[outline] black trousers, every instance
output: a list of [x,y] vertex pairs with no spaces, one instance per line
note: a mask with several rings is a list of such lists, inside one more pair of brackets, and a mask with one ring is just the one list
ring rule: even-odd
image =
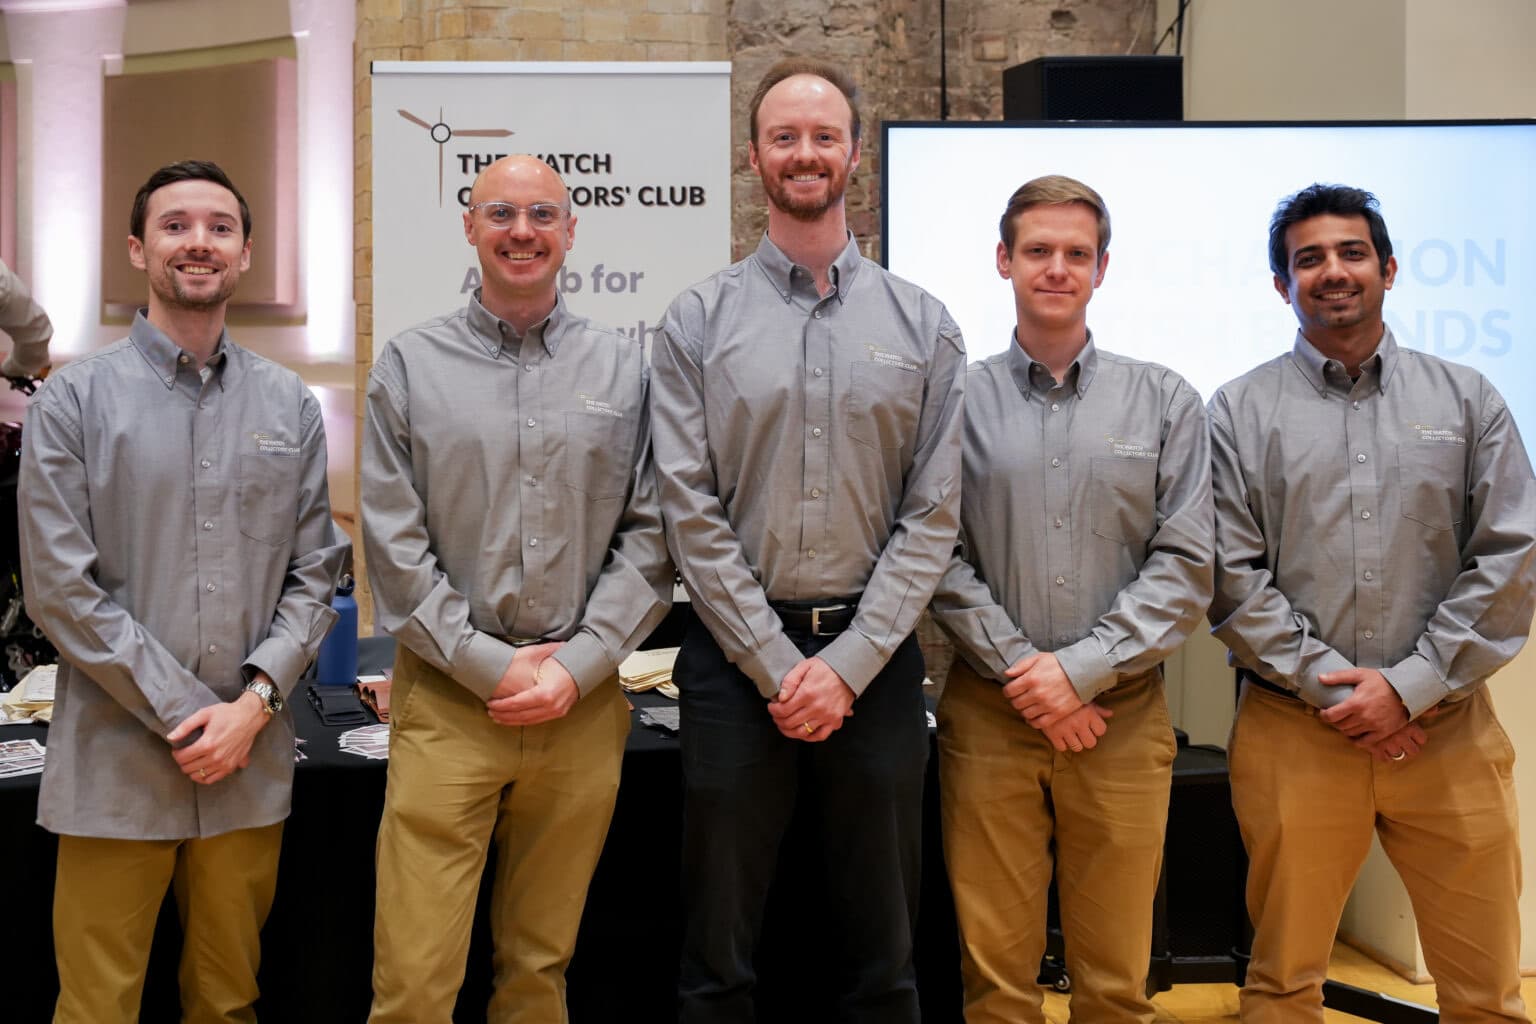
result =
[[[832,1005],[807,1004],[798,1019],[808,1024],[822,1021],[915,1024],[920,1020],[913,955],[921,866],[922,797],[929,742],[922,688],[925,666],[915,638],[909,636],[854,705],[854,713],[826,742],[812,744],[786,738],[778,730],[753,682],[728,661],[705,627],[695,619],[683,641],[673,674],[681,690],[681,749],[685,787],[682,877],[685,925],[679,991],[681,1024],[754,1022],[754,955],[783,838],[800,799],[813,801],[812,820],[826,887],[803,908],[806,925],[829,939],[830,961],[802,962],[801,969],[816,976],[814,988],[834,992]],[[832,638],[789,634],[807,657],[831,643]]]

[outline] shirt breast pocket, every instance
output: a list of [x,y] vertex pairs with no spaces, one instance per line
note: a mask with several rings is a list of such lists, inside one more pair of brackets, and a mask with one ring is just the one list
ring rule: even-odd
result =
[[597,412],[572,412],[565,415],[564,462],[565,484],[592,500],[619,498],[627,493],[630,473],[634,430],[629,419]]
[[897,449],[914,443],[921,409],[924,378],[919,372],[868,362],[851,363],[849,394],[845,395],[846,433],[852,439],[875,449]]
[[1462,521],[1465,492],[1465,447],[1461,445],[1430,443],[1398,445],[1398,466],[1401,512],[1403,516],[1433,530],[1449,531]]
[[1150,539],[1155,530],[1157,470],[1157,459],[1094,457],[1091,462],[1090,513],[1091,528],[1096,535],[1121,544],[1144,544]]
[[241,455],[237,483],[237,510],[240,532],[245,536],[271,546],[285,544],[294,535],[297,512],[297,500],[301,460],[290,455]]

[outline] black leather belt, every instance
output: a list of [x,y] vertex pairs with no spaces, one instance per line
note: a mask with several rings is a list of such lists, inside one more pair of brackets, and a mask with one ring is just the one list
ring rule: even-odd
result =
[[799,602],[789,603],[771,601],[770,605],[788,630],[811,636],[829,636],[839,634],[849,627],[857,610],[859,598],[853,597],[816,604]]
[[529,638],[515,637],[508,635],[495,635],[497,639],[501,640],[514,648],[518,648],[540,644],[549,642],[541,638]]
[[1237,667],[1237,674],[1239,679],[1249,684],[1286,698],[1296,701],[1301,702],[1301,698],[1294,692],[1286,689],[1265,679],[1247,668]]

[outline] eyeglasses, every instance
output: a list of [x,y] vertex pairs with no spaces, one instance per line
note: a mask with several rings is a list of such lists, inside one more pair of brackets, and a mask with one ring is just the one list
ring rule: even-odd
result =
[[472,205],[468,211],[473,215],[478,214],[482,220],[494,227],[509,227],[514,224],[520,214],[526,214],[530,225],[537,230],[553,230],[559,226],[565,210],[562,205],[551,203],[535,203],[525,207],[501,201],[488,201]]

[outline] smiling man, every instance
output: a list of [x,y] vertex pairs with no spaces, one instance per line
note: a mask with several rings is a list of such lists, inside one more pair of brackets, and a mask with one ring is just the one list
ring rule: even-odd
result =
[[1241,1002],[1247,1024],[1323,1021],[1321,988],[1343,906],[1376,833],[1408,890],[1444,1022],[1527,1021],[1519,990],[1521,866],[1512,775],[1513,752],[1494,714],[1486,679],[1518,653],[1531,627],[1536,571],[1536,482],[1515,422],[1494,386],[1477,371],[1398,346],[1381,313],[1398,265],[1376,199],[1366,191],[1315,184],[1282,201],[1271,220],[1269,240],[1274,286],[1300,322],[1293,349],[1221,388],[1210,404],[1218,558],[1211,621],[1244,682],[1229,753],[1234,806],[1250,860],[1246,898],[1256,933]]
[[496,984],[486,1016],[497,1024],[565,1021],[565,968],[572,954],[586,893],[611,819],[629,720],[616,669],[667,613],[672,584],[650,465],[645,368],[640,345],[571,313],[557,291],[556,278],[576,235],[569,195],[557,173],[533,156],[510,156],[489,165],[475,181],[462,226],[479,259],[483,283],[465,308],[405,331],[380,350],[368,383],[361,488],[363,526],[378,623],[397,640],[386,803],[379,836],[373,1023],[449,1024],[463,975],[475,902],[490,845],[497,844],[492,916]]
[[897,1024],[919,1020],[912,955],[921,850],[921,796],[928,745],[921,655],[911,634],[954,545],[959,499],[959,435],[964,353],[958,330],[939,301],[862,257],[845,221],[844,190],[860,159],[860,123],[855,86],[841,70],[818,60],[792,59],[770,68],[752,98],[748,157],[769,198],[768,231],[753,255],[678,296],[656,341],[653,401],[657,463],[668,541],[698,615],[677,658],[685,791],[683,873],[685,932],[680,984],[682,1022],[750,1022],[755,1011],[753,955],[781,841],[798,801],[808,802],[827,864],[825,885],[802,895],[805,926],[829,935],[835,958],[805,968],[830,975],[838,1003],[816,1019]]
[[249,263],[251,217],[245,201],[217,165],[189,160],[159,169],[140,189],[132,209],[128,259],[149,278],[150,296],[124,340],[66,365],[40,388],[28,412],[18,493],[27,609],[63,656],[39,804],[39,824],[59,834],[53,932],[61,987],[55,1022],[90,1024],[136,1020],[154,926],[165,891],[173,883],[184,932],[180,978],[184,1021],[253,1022],[261,925],[273,899],[283,819],[289,814],[295,731],[284,702],[335,617],[329,603],[348,545],[331,523],[326,482],[326,442],[318,403],[297,375],[234,344],[225,329],[225,309]]
[[1175,745],[1163,693],[1162,664],[1197,625],[1210,599],[1213,548],[1208,433],[1200,395],[1172,370],[1100,350],[1087,326],[1087,307],[1107,273],[1110,219],[1100,194],[1075,179],[1051,175],[1027,182],[1012,195],[1001,219],[995,265],[1014,293],[1017,324],[1007,351],[970,367],[966,388],[961,542],[934,598],[933,617],[953,637],[958,652],[938,712],[945,852],[961,933],[967,1024],[1037,1024],[1044,1021],[1038,971],[1046,940],[1047,895],[1055,867],[1075,1021],[1150,1023],[1156,1014],[1145,989]]

